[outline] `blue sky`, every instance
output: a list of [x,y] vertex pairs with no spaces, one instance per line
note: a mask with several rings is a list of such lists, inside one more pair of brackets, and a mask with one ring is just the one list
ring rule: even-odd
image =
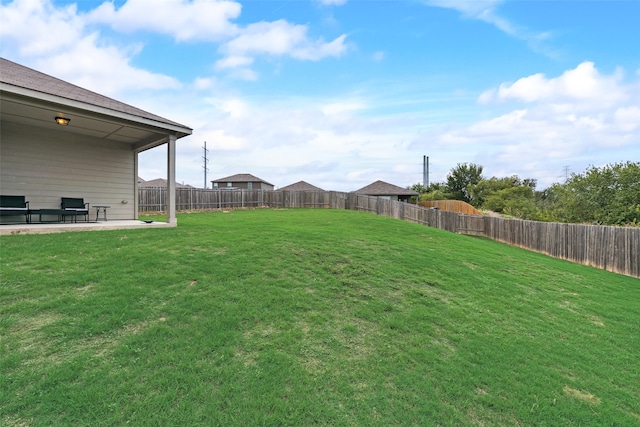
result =
[[[177,181],[200,187],[204,186],[203,147],[205,140],[209,149],[208,180],[248,172],[280,187],[302,180],[328,190],[353,191],[380,179],[403,187],[423,182],[423,156],[430,156],[430,182],[444,181],[448,172],[459,163],[480,163],[487,177],[517,176],[538,179],[538,190],[563,180],[566,172],[581,173],[589,166],[640,159],[640,1],[378,0],[298,0],[276,1],[152,0],[84,1],[38,0],[1,1],[0,56],[190,126],[194,134],[178,141]],[[164,147],[140,154],[140,176],[147,180],[166,176]]]

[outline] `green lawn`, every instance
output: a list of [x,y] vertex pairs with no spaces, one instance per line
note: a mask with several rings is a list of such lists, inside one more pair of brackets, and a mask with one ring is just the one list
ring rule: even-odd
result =
[[122,425],[190,426],[195,425],[387,426],[392,425],[526,425],[537,426],[640,425],[640,280],[566,262],[480,238],[457,235],[411,223],[354,211],[297,209],[285,210],[254,210],[180,215],[178,228],[8,236],[0,238],[0,425],[17,426],[63,425],[83,426]]

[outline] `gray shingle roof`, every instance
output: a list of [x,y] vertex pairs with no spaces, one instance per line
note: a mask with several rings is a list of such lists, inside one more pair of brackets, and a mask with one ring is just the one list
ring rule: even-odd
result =
[[391,195],[416,195],[420,194],[415,191],[404,188],[378,180],[375,182],[358,190],[354,191],[356,193],[374,196]]
[[211,181],[212,182],[216,182],[220,183],[225,182],[261,182],[270,185],[274,185],[270,183],[250,174],[238,174],[230,176]]
[[[154,180],[145,181],[139,178],[138,183],[138,188],[159,187],[167,187],[167,180],[162,178],[152,179]],[[190,185],[181,184],[176,182],[176,188],[192,188],[192,186]]]
[[284,187],[282,187],[278,190],[293,191],[324,191],[324,190],[320,188],[308,183],[304,181],[300,181],[295,183],[294,183]]
[[96,93],[24,66],[8,60],[4,58],[0,58],[0,82],[10,85],[39,92],[44,94],[51,95],[83,103],[142,118],[151,120],[170,125],[178,126],[189,129],[188,127],[105,96]]

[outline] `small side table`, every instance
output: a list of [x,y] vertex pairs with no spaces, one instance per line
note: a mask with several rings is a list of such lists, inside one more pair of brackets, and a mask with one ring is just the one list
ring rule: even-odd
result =
[[92,207],[96,208],[96,221],[99,221],[99,215],[102,210],[103,216],[102,220],[107,222],[107,209],[111,207],[112,206],[104,205],[95,205]]
[[[66,222],[66,216],[72,216],[71,221],[74,222],[77,212],[73,210],[55,209],[50,209],[45,209],[30,210],[30,215],[39,215],[38,223],[55,223]],[[55,216],[58,218],[55,220],[43,220],[42,217],[43,215],[48,216]],[[33,223],[33,220],[29,221]]]

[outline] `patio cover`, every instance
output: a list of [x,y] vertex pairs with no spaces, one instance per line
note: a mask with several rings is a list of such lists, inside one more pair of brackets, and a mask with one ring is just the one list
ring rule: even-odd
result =
[[[186,126],[45,74],[0,57],[0,118],[2,122],[11,122],[26,126],[45,128],[53,128],[58,126],[53,120],[57,115],[72,119],[66,131],[74,134],[111,141],[130,144],[135,154],[135,166],[132,177],[137,187],[138,163],[138,153],[167,143],[167,179],[169,183],[167,205],[167,222],[175,224],[175,174],[176,140],[192,133],[192,129]],[[135,206],[137,211],[137,192],[136,190]]]

